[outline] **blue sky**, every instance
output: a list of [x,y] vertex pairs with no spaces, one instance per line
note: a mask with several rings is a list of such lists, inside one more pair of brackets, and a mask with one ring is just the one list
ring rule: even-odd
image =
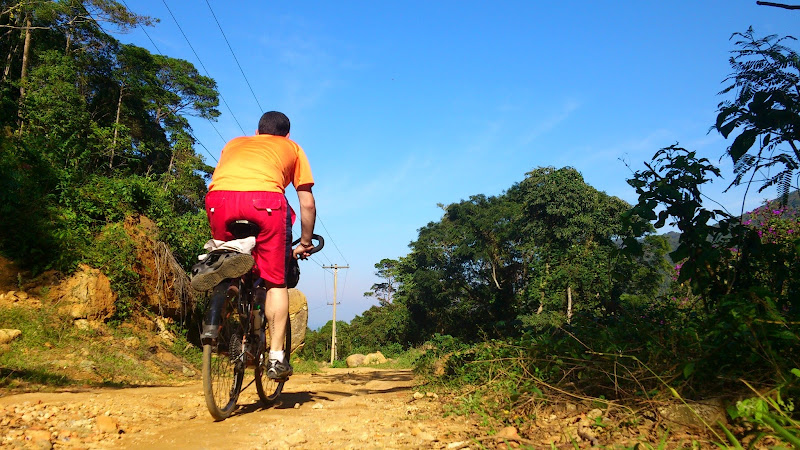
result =
[[[659,149],[677,142],[718,164],[729,181],[732,165],[720,157],[729,143],[708,129],[714,122],[724,78],[728,75],[732,33],[753,27],[758,36],[795,34],[799,12],[756,5],[755,0],[652,2],[641,1],[505,2],[451,1],[299,1],[293,2],[140,0],[127,2],[132,11],[161,19],[159,24],[116,36],[122,41],[194,63],[201,73],[215,79],[222,97],[219,121],[190,120],[200,144],[198,150],[212,166],[226,140],[253,132],[263,110],[284,111],[292,121],[291,137],[305,149],[313,167],[319,219],[316,231],[327,239],[324,252],[301,265],[300,289],[309,297],[309,326],[316,329],[332,317],[333,273],[321,266],[335,264],[351,266],[338,272],[337,319],[348,321],[375,303],[362,295],[376,281],[374,264],[382,259],[405,256],[420,227],[443,216],[437,203],[450,204],[476,194],[497,195],[524,178],[526,172],[541,166],[575,167],[591,186],[634,203],[637,197],[625,181],[632,174],[623,161],[637,171]],[[720,181],[704,192],[736,213],[741,207],[742,189],[723,194],[727,181]],[[750,194],[746,208],[757,206],[766,195]],[[286,194],[296,206],[296,195],[290,189]]]

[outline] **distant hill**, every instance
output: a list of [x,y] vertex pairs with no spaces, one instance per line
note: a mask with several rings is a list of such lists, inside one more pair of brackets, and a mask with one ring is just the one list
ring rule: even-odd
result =
[[[800,211],[800,191],[795,191],[790,193],[787,200],[787,206],[789,210]],[[777,206],[779,203],[778,199],[769,200],[769,204]],[[746,218],[749,215],[745,214],[742,218]]]
[[791,209],[796,210],[800,210],[800,191],[796,191],[792,193],[789,196],[787,204],[790,208]]

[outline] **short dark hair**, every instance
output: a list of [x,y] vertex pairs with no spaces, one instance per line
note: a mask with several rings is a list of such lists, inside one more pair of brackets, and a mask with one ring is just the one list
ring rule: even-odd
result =
[[258,128],[259,134],[266,134],[280,136],[288,136],[290,129],[290,121],[286,115],[280,112],[275,111],[271,111],[263,114],[259,121]]

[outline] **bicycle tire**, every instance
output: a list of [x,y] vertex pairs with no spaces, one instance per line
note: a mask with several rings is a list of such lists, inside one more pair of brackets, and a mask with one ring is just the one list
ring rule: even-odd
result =
[[203,385],[207,409],[216,421],[224,420],[235,410],[237,401],[241,390],[245,371],[246,353],[243,349],[242,340],[244,333],[244,328],[237,314],[231,312],[233,308],[229,301],[225,301],[228,313],[223,315],[222,327],[217,341],[203,345],[203,363],[202,367]]
[[[267,355],[266,342],[262,342],[257,353],[256,358],[257,363],[254,370],[256,388],[259,398],[265,406],[272,406],[275,402],[282,392],[286,380],[273,380],[267,377],[266,372]],[[287,316],[284,349],[289,360],[291,352],[291,320]]]

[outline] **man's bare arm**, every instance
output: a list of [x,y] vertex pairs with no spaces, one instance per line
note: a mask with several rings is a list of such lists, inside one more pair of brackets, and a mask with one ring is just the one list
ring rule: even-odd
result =
[[315,200],[310,185],[304,185],[296,188],[300,206],[301,228],[300,244],[293,251],[295,257],[301,256],[304,258],[309,256],[308,251],[313,248],[312,236],[314,229],[316,217],[316,211]]

